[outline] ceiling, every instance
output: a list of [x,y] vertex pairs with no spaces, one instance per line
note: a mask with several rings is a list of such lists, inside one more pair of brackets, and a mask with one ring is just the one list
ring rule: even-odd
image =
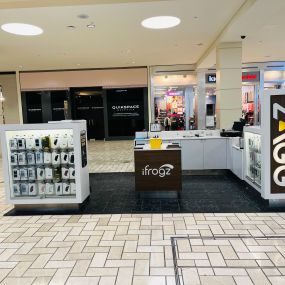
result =
[[[23,70],[43,70],[116,67],[159,65],[190,64],[200,63],[201,67],[211,67],[215,62],[215,55],[213,43],[220,41],[239,41],[241,33],[247,35],[243,47],[243,62],[284,60],[285,39],[282,35],[285,19],[282,14],[285,7],[285,0],[198,0],[178,0],[174,1],[162,0],[131,0],[80,0],[43,0],[39,1],[17,0],[0,0],[0,25],[9,22],[19,22],[32,24],[40,26],[45,31],[42,35],[35,37],[22,37],[6,33],[0,29],[0,71]],[[143,19],[159,15],[167,15],[178,16],[181,20],[181,24],[175,28],[164,30],[152,30],[144,29],[140,24]],[[248,8],[236,13],[245,2],[251,2]],[[96,24],[96,29],[89,29],[85,26],[92,22]],[[77,16],[83,14],[88,15],[88,19],[82,19]],[[76,29],[67,29],[68,25],[74,25]]]

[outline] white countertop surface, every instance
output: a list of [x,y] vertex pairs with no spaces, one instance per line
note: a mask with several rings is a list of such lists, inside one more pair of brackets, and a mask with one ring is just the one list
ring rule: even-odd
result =
[[149,144],[141,145],[138,146],[134,148],[134,151],[155,151],[160,150],[158,151],[171,150],[181,150],[181,147],[178,146],[174,148],[175,147],[171,148],[167,148],[168,145],[173,145],[171,144],[163,144],[165,143],[162,144],[160,149],[151,149]]

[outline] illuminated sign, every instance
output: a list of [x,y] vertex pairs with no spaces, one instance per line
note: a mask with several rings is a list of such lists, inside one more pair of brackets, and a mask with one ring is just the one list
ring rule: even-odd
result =
[[206,74],[206,83],[216,83],[216,74]]
[[270,100],[271,100],[270,104],[271,112],[271,137],[270,141],[271,147],[271,193],[276,194],[281,193],[285,193],[285,152],[284,154],[285,146],[285,95],[273,95]]
[[[242,72],[242,82],[259,82],[260,80],[260,73],[259,71],[253,72]],[[206,74],[206,83],[216,83],[216,74]]]
[[260,80],[260,72],[258,71],[256,72],[243,72],[242,75],[242,81],[245,82],[259,82]]

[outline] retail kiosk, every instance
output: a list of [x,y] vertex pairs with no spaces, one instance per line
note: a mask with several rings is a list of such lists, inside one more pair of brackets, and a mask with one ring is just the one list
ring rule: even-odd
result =
[[1,136],[4,177],[7,203],[15,205],[16,209],[44,207],[70,207],[74,206],[78,207],[90,195],[89,180],[89,174],[87,160],[86,121],[61,121],[61,122],[41,124],[5,125],[1,126]]

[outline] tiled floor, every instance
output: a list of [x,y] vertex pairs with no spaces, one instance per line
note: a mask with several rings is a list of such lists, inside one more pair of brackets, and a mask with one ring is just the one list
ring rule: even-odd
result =
[[134,144],[132,140],[120,141],[96,141],[92,140],[88,142],[88,154],[89,172],[92,173],[117,172],[134,172],[134,161],[133,144]]
[[[217,241],[207,240],[214,235],[245,235],[253,237],[285,235],[285,213],[223,213],[193,214],[189,213],[177,214],[129,214],[38,216],[24,216],[12,217],[0,216],[0,285],[24,285],[28,284],[39,285],[49,284],[54,285],[86,285],[175,285],[174,267],[171,242],[172,237],[191,237],[190,242],[187,238],[178,245],[180,264],[184,271],[181,285],[192,285],[196,284],[209,285],[254,284],[259,285],[266,284],[281,285],[285,284],[285,242],[283,238],[273,241],[261,240],[252,238],[232,241],[225,238]],[[1,214],[11,207],[3,201],[3,183],[1,183],[0,192]],[[116,148],[121,152],[119,142]]]

